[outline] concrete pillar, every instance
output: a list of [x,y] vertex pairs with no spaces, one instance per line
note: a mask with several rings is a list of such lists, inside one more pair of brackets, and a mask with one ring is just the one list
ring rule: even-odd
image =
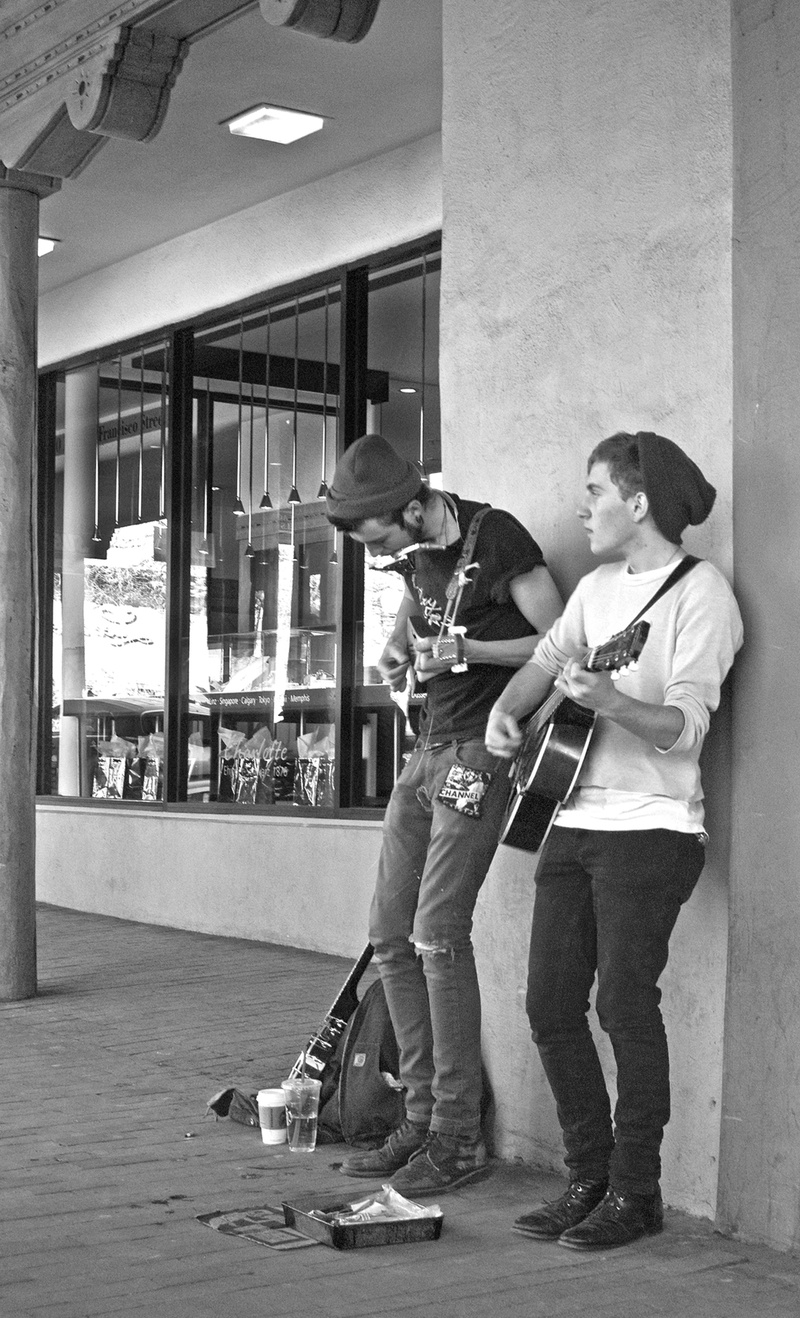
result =
[[798,164],[800,12],[793,0],[777,0],[762,12],[739,0],[733,6],[734,207],[733,211],[734,399],[734,542],[737,591],[745,621],[745,646],[734,670],[733,819],[729,960],[725,1042],[719,1220],[723,1230],[789,1250],[800,1249],[800,1142],[797,1135],[800,1042],[800,816],[796,803],[800,770],[800,716],[795,679],[797,639],[800,630],[800,517],[798,513],[800,384],[797,365],[800,348],[800,168]]
[[[719,491],[712,519],[686,536],[686,548],[727,570],[731,563],[730,170],[730,11],[728,0],[641,0],[603,5],[517,0],[443,0],[443,240],[440,363],[444,486],[511,510],[533,533],[565,592],[594,565],[575,512],[588,454],[596,441],[618,429],[656,429],[686,447]],[[727,922],[726,760],[709,746],[705,776],[711,839],[705,873],[679,921],[661,989],[673,1064],[673,1115],[665,1138],[663,1191],[668,1204],[711,1217],[716,1201]],[[526,854],[501,846],[477,906],[475,940],[484,1009],[484,1055],[496,1098],[495,1146],[503,1157],[522,1157],[563,1170],[553,1102],[530,1038],[524,1007],[534,863]],[[612,1086],[615,1061],[601,1035],[602,1059]],[[724,735],[724,720],[716,719],[715,739]]]
[[0,1000],[20,1000],[36,993],[35,914],[35,748],[36,706],[34,476],[36,373],[37,245],[39,200],[36,193],[0,178],[0,437],[0,736],[3,742],[0,757],[0,962]]
[[78,717],[63,714],[63,702],[84,697],[85,688],[84,563],[92,551],[96,451],[98,416],[98,366],[67,372],[65,384],[65,412],[62,583],[62,710],[59,735],[59,795],[88,795],[88,769],[85,753],[80,744],[80,726]]

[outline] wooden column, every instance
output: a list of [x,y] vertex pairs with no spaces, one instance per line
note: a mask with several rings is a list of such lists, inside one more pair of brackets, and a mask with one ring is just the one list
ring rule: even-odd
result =
[[0,178],[0,453],[0,736],[2,740],[0,766],[0,1000],[20,1000],[36,993],[35,913],[35,730],[36,726],[34,488],[36,356],[37,252],[39,197],[35,191]]

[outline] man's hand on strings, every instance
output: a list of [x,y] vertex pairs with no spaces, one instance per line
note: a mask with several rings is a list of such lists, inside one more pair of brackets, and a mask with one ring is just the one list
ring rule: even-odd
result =
[[596,713],[612,717],[617,703],[617,688],[608,672],[590,672],[585,669],[575,660],[569,660],[555,682],[556,688],[576,703]]
[[425,681],[435,675],[448,671],[452,668],[453,660],[443,660],[434,658],[432,651],[436,638],[432,637],[416,637],[414,641],[414,668],[419,681]]
[[400,691],[405,688],[410,664],[410,658],[408,653],[396,640],[390,640],[385,647],[378,661],[378,668],[384,683],[388,684],[392,691]]

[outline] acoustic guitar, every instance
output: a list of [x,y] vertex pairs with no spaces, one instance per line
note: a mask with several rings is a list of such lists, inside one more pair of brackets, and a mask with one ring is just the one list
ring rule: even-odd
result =
[[350,972],[319,1027],[297,1059],[288,1078],[293,1079],[304,1073],[315,1079],[322,1079],[335,1051],[338,1041],[345,1029],[348,1021],[358,1005],[357,986],[373,956],[373,947],[368,943]]
[[[555,690],[532,716],[525,726],[522,743],[511,769],[512,788],[502,823],[499,842],[530,852],[538,851],[546,839],[560,807],[573,790],[589,747],[597,715]],[[590,651],[581,666],[586,672],[621,671],[635,663],[643,649],[650,627],[648,622],[640,621]]]

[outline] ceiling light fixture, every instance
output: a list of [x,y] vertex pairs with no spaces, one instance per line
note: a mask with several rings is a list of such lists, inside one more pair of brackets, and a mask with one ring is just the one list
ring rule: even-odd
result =
[[415,387],[409,386],[400,386],[398,391],[403,394],[416,394],[417,391]]
[[38,247],[37,254],[39,257],[51,253],[54,249],[56,244],[61,240],[38,235]]
[[260,104],[222,122],[228,126],[230,132],[235,135],[251,137],[283,144],[289,144],[307,135],[320,130],[326,121],[323,117],[305,112],[272,105]]

